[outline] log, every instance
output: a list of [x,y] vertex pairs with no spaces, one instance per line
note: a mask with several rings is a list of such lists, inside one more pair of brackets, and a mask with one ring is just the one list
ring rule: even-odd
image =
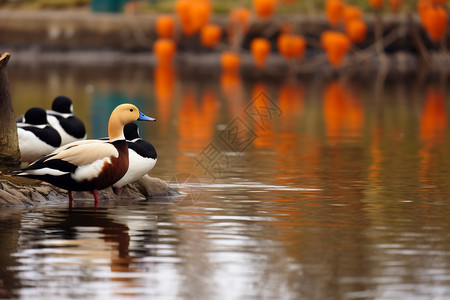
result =
[[7,73],[7,65],[10,58],[10,53],[5,53],[0,56],[0,169],[19,167],[20,163],[20,153],[18,143],[17,130],[9,87],[9,83]]

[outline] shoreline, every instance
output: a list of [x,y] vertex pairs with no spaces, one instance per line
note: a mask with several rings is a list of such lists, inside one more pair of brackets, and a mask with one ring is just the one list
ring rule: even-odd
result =
[[[407,77],[418,72],[424,72],[431,75],[446,74],[450,72],[450,54],[445,51],[431,53],[428,57],[428,63],[416,55],[403,51],[390,54],[384,54],[380,55],[375,52],[366,51],[365,53],[351,53],[347,55],[342,66],[335,68],[329,65],[325,53],[319,53],[295,62],[288,62],[275,52],[268,56],[266,65],[263,69],[259,69],[254,66],[253,59],[250,53],[241,53],[241,60],[240,75],[250,79],[255,78],[280,79],[291,77],[302,77],[331,76],[343,74],[357,74],[364,77],[371,77],[375,73],[380,73],[391,76]],[[70,67],[83,68],[112,68],[139,67],[153,69],[157,67],[156,57],[151,53],[141,52],[137,53],[124,51],[110,50],[81,51],[77,50],[63,51],[56,51],[22,50],[6,49],[11,55],[10,68]],[[181,76],[218,78],[221,74],[220,52],[211,52],[207,53],[179,53],[174,60],[173,66]]]
[[[49,201],[53,203],[58,202],[64,203],[68,201],[67,191],[56,187],[46,182],[24,178],[20,178],[2,175],[0,173],[0,207],[20,207],[46,205]],[[99,200],[101,205],[102,200],[109,199],[119,200],[120,198],[138,200],[147,199],[157,197],[169,197],[179,195],[177,191],[172,188],[164,181],[158,178],[152,177],[146,175],[137,181],[122,188],[120,196],[115,195],[112,189],[106,189],[98,191]],[[73,192],[75,202],[81,199],[85,200],[93,198],[91,192]]]
[[[335,74],[350,72],[384,72],[403,75],[416,71],[420,68],[427,68],[430,73],[438,73],[450,71],[450,56],[447,49],[450,45],[432,43],[424,31],[417,15],[384,15],[381,26],[379,16],[368,14],[364,16],[368,27],[367,37],[362,44],[353,46],[341,67],[335,69],[329,65],[325,54],[320,48],[320,32],[330,29],[324,15],[313,16],[299,15],[274,18],[269,22],[253,20],[239,50],[242,59],[241,74],[252,77],[257,76],[284,77],[287,73],[302,76],[309,76],[316,73]],[[95,66],[122,66],[126,65],[155,67],[156,60],[152,53],[152,46],[157,37],[154,26],[157,14],[119,14],[95,13],[85,10],[47,11],[0,10],[0,51],[12,53],[11,66],[37,66],[60,65]],[[183,73],[193,71],[200,74],[220,73],[220,52],[228,49],[226,32],[227,16],[215,15],[211,21],[221,26],[224,32],[221,43],[215,50],[206,50],[200,46],[198,34],[191,37],[176,35],[177,53],[174,63],[175,68]],[[287,21],[291,23],[295,31],[305,36],[308,46],[305,56],[300,61],[287,61],[278,54],[275,45],[281,23]],[[272,50],[265,68],[259,71],[254,65],[249,50],[250,41],[257,36],[267,36],[272,44]],[[375,28],[380,25],[383,31],[381,44],[375,42]]]

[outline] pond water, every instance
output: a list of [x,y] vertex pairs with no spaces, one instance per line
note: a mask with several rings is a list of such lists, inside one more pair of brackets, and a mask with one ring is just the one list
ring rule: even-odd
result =
[[0,213],[0,298],[46,299],[450,299],[450,168],[448,118],[449,108],[445,77],[432,81],[414,77],[404,81],[376,79],[287,79],[281,82],[258,80],[246,81],[232,74],[197,79],[178,75],[172,70],[150,70],[138,68],[33,67],[10,69],[10,77],[15,113],[20,116],[30,106],[50,107],[52,99],[61,93],[73,98],[75,113],[86,122],[90,137],[105,137],[108,115],[119,102],[132,102],[159,122],[140,125],[142,136],[153,143],[159,153],[158,162],[151,175],[169,182],[182,193],[176,197],[140,200],[113,199],[102,201],[95,211],[92,199],[75,199],[74,208],[69,212],[67,203],[53,203],[44,207],[3,208]]

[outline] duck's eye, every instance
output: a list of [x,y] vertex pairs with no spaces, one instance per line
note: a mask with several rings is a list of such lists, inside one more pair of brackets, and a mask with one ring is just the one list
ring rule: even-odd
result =
[[130,112],[133,112],[133,109],[130,109]]

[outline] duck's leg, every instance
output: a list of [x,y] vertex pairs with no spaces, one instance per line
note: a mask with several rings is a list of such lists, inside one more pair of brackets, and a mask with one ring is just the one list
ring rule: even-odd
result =
[[94,196],[95,202],[95,206],[97,207],[99,202],[98,198],[97,191],[95,188],[92,192]]
[[114,188],[114,193],[118,196],[119,196],[121,189],[122,188]]
[[73,209],[72,208],[72,206],[73,200],[72,191],[68,190],[69,204],[69,210]]

